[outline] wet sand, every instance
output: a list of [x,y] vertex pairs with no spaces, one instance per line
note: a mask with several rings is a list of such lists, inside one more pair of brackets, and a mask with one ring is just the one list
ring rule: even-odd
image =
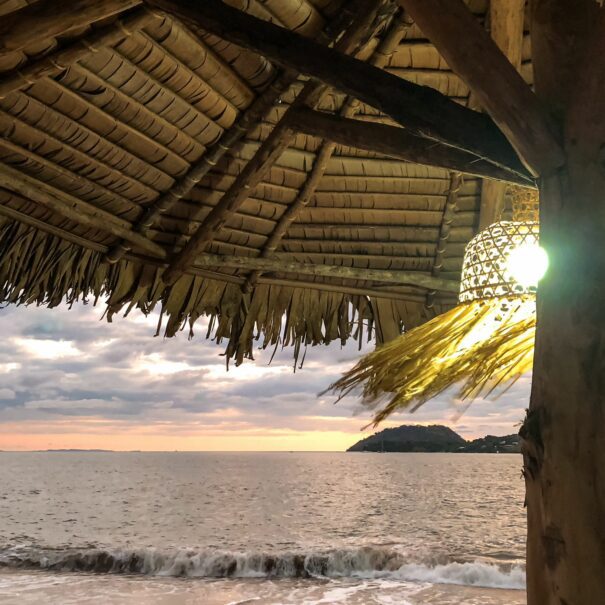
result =
[[526,600],[524,591],[479,588],[450,585],[426,585],[386,580],[349,580],[327,581],[301,580],[219,580],[130,576],[115,576],[88,574],[32,572],[13,570],[0,570],[0,602],[4,605],[128,605],[143,603],[151,605],[268,605],[328,605],[333,603],[343,605],[449,605],[454,602],[470,605],[526,605]]

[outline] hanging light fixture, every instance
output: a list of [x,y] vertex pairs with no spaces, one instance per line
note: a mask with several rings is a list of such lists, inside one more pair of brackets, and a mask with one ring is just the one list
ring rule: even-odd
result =
[[515,187],[511,192],[514,220],[497,222],[475,236],[466,247],[463,264],[458,304],[455,308],[385,344],[361,359],[358,364],[328,389],[341,397],[360,390],[364,404],[375,410],[374,423],[378,423],[394,411],[401,409],[415,409],[454,384],[460,384],[460,398],[472,398],[491,393],[494,389],[508,385],[532,368],[536,317],[536,289],[548,266],[548,257],[539,244],[538,192]]

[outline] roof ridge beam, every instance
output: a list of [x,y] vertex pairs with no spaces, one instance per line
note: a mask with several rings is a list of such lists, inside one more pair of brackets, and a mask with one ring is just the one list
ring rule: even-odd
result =
[[315,111],[305,108],[298,108],[292,114],[291,125],[299,132],[328,139],[340,144],[377,152],[412,163],[452,170],[486,178],[509,182],[523,186],[535,188],[535,182],[529,173],[521,169],[494,164],[473,154],[411,134],[404,128],[352,119],[328,113]]

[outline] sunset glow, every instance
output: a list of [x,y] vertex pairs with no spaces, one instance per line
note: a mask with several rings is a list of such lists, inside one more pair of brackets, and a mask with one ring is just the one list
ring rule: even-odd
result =
[[[334,398],[316,396],[360,356],[355,342],[343,349],[338,344],[308,350],[304,367],[294,372],[290,349],[278,351],[272,364],[268,364],[273,351],[255,351],[255,360],[226,369],[222,346],[199,337],[190,341],[180,335],[173,339],[153,338],[158,316],[117,318],[110,324],[99,320],[101,307],[77,306],[72,309],[8,308],[0,310],[6,331],[0,346],[0,450],[71,449],[249,451],[342,451],[374,430],[364,428],[372,417],[353,397],[334,405]],[[414,414],[397,414],[379,428],[407,423],[446,424],[469,439],[489,433],[510,434],[521,417],[529,381],[521,381],[506,397],[494,402],[476,402],[461,416],[462,404],[458,406],[451,395],[433,402]]]

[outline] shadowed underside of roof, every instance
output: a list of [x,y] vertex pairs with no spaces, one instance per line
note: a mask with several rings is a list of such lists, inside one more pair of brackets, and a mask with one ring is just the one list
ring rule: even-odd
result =
[[[380,144],[370,145],[364,131],[355,140],[345,136],[351,120],[368,125],[386,125],[396,138],[404,130],[380,109],[273,62],[270,58],[161,11],[153,1],[149,8],[137,0],[75,1],[59,20],[46,1],[0,0],[0,125],[0,301],[54,305],[90,297],[108,299],[109,315],[137,308],[146,313],[161,306],[164,333],[170,336],[202,316],[211,316],[209,335],[228,342],[227,354],[238,362],[251,356],[256,338],[262,346],[294,345],[296,357],[302,346],[374,336],[382,342],[454,305],[464,249],[479,227],[483,184],[481,161],[462,174],[455,161],[416,163]],[[460,105],[480,109],[465,83],[453,72],[421,32],[391,1],[319,0],[229,0],[232,7],[355,57],[401,79],[438,91]],[[296,111],[310,108],[343,119],[334,123],[334,140],[321,137],[312,118],[302,126],[306,113],[299,111],[300,130],[285,127]],[[519,39],[520,69],[525,81],[532,82],[528,33]],[[485,26],[486,3],[476,0],[466,4]]]

